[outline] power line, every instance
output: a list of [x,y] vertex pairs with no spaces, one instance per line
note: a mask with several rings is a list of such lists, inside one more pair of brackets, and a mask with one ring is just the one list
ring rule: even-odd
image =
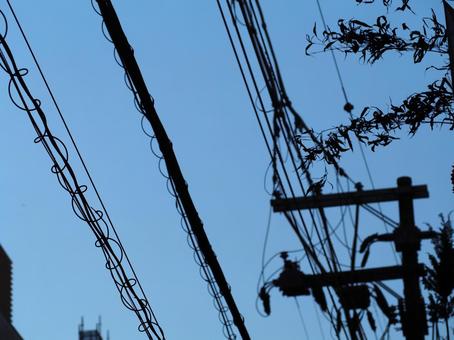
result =
[[303,315],[301,309],[301,307],[298,301],[298,298],[296,297],[294,298],[298,313],[306,338],[307,339],[311,339],[311,337],[309,335],[306,325],[304,321]]
[[[259,11],[262,21],[259,26],[256,11],[249,12],[245,1],[239,1],[238,4],[242,12],[244,23],[247,27],[267,89],[274,109],[273,124],[268,123],[269,136],[273,141],[273,150],[272,159],[274,159],[274,178],[278,181],[279,175],[276,160],[280,163],[281,168],[286,178],[288,178],[285,164],[280,156],[280,151],[277,147],[277,135],[282,134],[295,174],[299,170],[295,163],[294,152],[298,153],[298,148],[293,146],[295,138],[290,127],[291,123],[288,115],[289,111],[302,127],[311,137],[314,142],[318,143],[311,131],[304,123],[291,105],[285,92],[275,56],[274,51],[268,52],[263,45],[271,43],[265,29],[263,34],[260,27],[266,27],[263,21],[263,14]],[[260,110],[264,114],[264,120],[268,119],[266,115],[268,111],[264,108],[262,96],[254,76],[247,53],[238,28],[236,12],[231,4],[227,2],[237,36],[249,73],[250,78],[255,89],[258,102],[263,106]],[[338,267],[335,252],[330,240],[327,220],[322,210],[318,210],[325,230],[325,240],[318,233],[318,228],[314,228],[320,240],[320,246],[331,269],[331,263]],[[309,256],[309,264],[314,261],[320,269],[320,262],[315,254],[307,228],[305,231],[308,237],[309,244],[303,239],[298,231],[296,220],[291,211],[286,217]],[[241,71],[242,66],[234,43],[221,6],[218,0],[218,5],[238,63]],[[304,167],[304,162],[299,154],[302,168],[309,182],[313,184],[310,174]],[[291,179],[286,179],[291,196],[295,196]],[[280,186],[280,194],[287,196],[285,187],[282,182],[276,181]],[[326,239],[330,245],[330,256],[325,251]],[[278,69],[274,77],[271,63]],[[305,223],[300,212],[297,212],[304,227]],[[300,187],[304,191],[300,178],[296,176]],[[256,102],[251,100],[255,112],[256,110]],[[248,81],[244,75],[243,78],[248,89]],[[334,159],[336,169],[342,171]],[[310,216],[313,221],[314,217],[311,211]],[[283,100],[277,98],[282,95]],[[271,55],[274,61],[271,62]],[[255,22],[255,26],[250,22]]]
[[[116,288],[125,307],[134,312],[139,320],[139,330],[146,333],[149,339],[165,339],[163,332],[145,295],[139,285],[139,280],[129,261],[125,267],[122,260],[127,256],[115,231],[112,236],[110,232],[116,229],[105,222],[103,211],[92,207],[85,196],[88,187],[80,184],[76,175],[70,164],[68,151],[62,140],[53,135],[48,125],[46,115],[41,106],[41,102],[32,95],[24,79],[28,72],[27,69],[18,67],[7,41],[6,34],[0,36],[0,45],[3,49],[0,53],[0,58],[3,70],[9,75],[10,79],[8,90],[10,98],[14,105],[26,113],[37,135],[34,142],[42,144],[53,164],[51,170],[57,177],[59,183],[70,195],[73,210],[77,217],[87,223],[96,238],[95,246],[102,250],[106,263],[106,267],[110,272]],[[18,95],[20,102],[14,99],[13,91]],[[135,286],[139,287],[138,292]]]
[[[312,192],[314,186],[324,182],[313,181],[299,147],[295,142],[297,138],[294,132],[299,129],[318,147],[325,158],[336,170],[337,176],[341,175],[346,178],[347,183],[355,183],[339,165],[336,159],[316,137],[312,130],[307,126],[293,107],[287,96],[275,53],[269,36],[261,7],[258,0],[255,1],[256,10],[251,0],[226,1],[229,10],[237,40],[249,75],[246,77],[241,60],[221,6],[218,0],[218,6],[244,82],[272,161],[274,173],[273,178],[278,185],[279,190],[274,193],[275,197],[280,198],[295,197],[294,183],[300,188],[304,196],[312,193],[321,194],[321,188]],[[316,224],[312,210],[308,212],[314,226],[314,230],[319,240],[319,248],[328,265],[329,271],[337,271],[340,265],[333,243],[332,236],[349,250],[353,267],[356,253],[355,243],[361,237],[355,232],[352,249],[337,236],[336,229],[331,226],[322,208],[317,211],[319,220]],[[299,217],[299,222],[293,212],[289,211],[284,215],[308,254],[308,261],[313,271],[322,268],[317,256],[316,244],[312,243],[310,234],[300,210],[295,212]],[[255,69],[251,65],[241,34],[238,23],[246,27],[259,69],[265,84],[263,88],[259,86],[255,74]],[[285,148],[294,173],[305,175],[309,188],[305,190],[299,174],[293,182],[289,177],[286,163],[281,156],[281,148]],[[353,107],[349,102],[339,66],[333,51],[331,51],[332,57],[346,103],[345,108],[352,118],[351,111]],[[383,214],[380,205],[378,211],[367,204],[364,208],[382,220],[387,225],[396,226],[395,222]],[[359,143],[363,160],[369,179],[374,187],[371,171],[361,144]],[[266,110],[262,96],[266,87],[273,110]],[[258,116],[260,110],[268,130],[266,134]],[[241,10],[242,22],[239,21],[235,5]],[[359,207],[357,207],[355,221],[352,222],[357,226],[359,215]],[[303,225],[305,237],[299,232],[298,222]],[[326,30],[326,24],[319,1],[317,2]],[[249,82],[255,91],[256,100],[253,100]],[[320,235],[317,225],[321,225],[324,237]],[[351,325],[349,313],[345,312],[348,324]],[[360,338],[363,332],[358,328],[357,334]],[[269,112],[273,113],[272,122],[268,117]],[[280,145],[279,138],[283,138],[284,146]],[[351,332],[352,339],[357,336]],[[286,180],[285,186],[282,178]],[[300,164],[296,164],[297,158]]]
[[[345,100],[345,104],[344,109],[348,112],[350,119],[353,119],[353,113],[352,115],[353,106],[349,101],[347,93],[337,60],[333,49],[329,49],[333,62],[341,89]],[[362,143],[356,135],[357,142],[370,184],[371,184],[372,189],[375,189],[375,185],[371,170],[368,163]],[[320,0],[316,0],[317,5],[318,9],[325,31],[328,31],[328,29],[324,14],[320,2]],[[398,261],[394,246],[390,245],[391,249],[392,249],[395,262],[397,263]],[[380,202],[378,204],[379,215],[384,216]],[[387,221],[383,220],[383,223],[386,231],[389,232],[388,225]]]
[[[92,187],[101,206],[112,229],[120,243],[120,245],[123,249],[123,246],[115,228],[109,213],[98,189],[89,170],[72,133],[71,132],[58,103],[40,65],[23,28],[10,1],[11,0],[7,0],[7,3],[10,10],[18,27],[35,64],[42,79],[54,105],[74,148]],[[125,252],[125,257],[135,276],[136,274],[128,255]],[[142,293],[145,294],[140,282],[139,280],[138,285]]]
[[[256,117],[263,135],[273,166],[274,173],[273,176],[274,180],[280,187],[284,196],[287,197],[287,192],[283,190],[284,186],[280,173],[276,171],[276,158],[282,163],[283,158],[282,157],[279,149],[275,147],[272,149],[267,136],[260,117],[258,113],[246,75],[241,62],[228,25],[226,19],[224,12],[219,0],[217,0],[217,3],[233,50],[244,82]],[[235,30],[239,39],[240,46],[254,87],[261,107],[261,111],[265,113],[264,103],[258,87],[257,82],[252,71],[252,67],[247,54],[245,46],[241,38],[238,27],[235,20],[233,20]],[[298,228],[295,224],[291,224],[292,228],[307,251],[312,248],[310,237],[307,244]],[[265,115],[264,119],[270,135],[272,134],[272,129],[271,124],[267,116]],[[291,182],[287,170],[283,167],[284,178],[291,188]],[[237,17],[229,5],[229,11],[232,18]],[[306,224],[305,224],[303,219],[303,226],[307,235],[309,235]],[[273,139],[274,146],[276,141]],[[315,260],[314,258],[310,257],[310,259]]]
[[[164,127],[155,109],[154,104],[146,85],[139,66],[134,56],[132,49],[122,28],[118,17],[110,0],[97,0],[99,12],[106,28],[118,54],[120,66],[124,68],[128,85],[133,92],[135,101],[139,110],[149,122],[154,132],[154,136],[158,143],[169,175],[164,176],[170,180],[171,187],[176,199],[177,208],[186,226],[190,231],[189,235],[194,243],[194,250],[203,262],[198,263],[208,275],[205,279],[214,290],[213,294],[223,320],[224,329],[227,333],[226,336],[230,339],[235,339],[236,337],[232,329],[232,324],[226,313],[230,311],[233,321],[241,336],[245,340],[250,339],[244,320],[239,311],[221,267],[204,230],[203,224],[198,214],[184,178],[170,140]],[[222,304],[221,297],[226,302],[227,308]]]

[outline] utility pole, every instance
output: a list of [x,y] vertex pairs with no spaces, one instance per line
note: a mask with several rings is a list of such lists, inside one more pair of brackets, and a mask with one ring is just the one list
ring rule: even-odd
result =
[[[403,277],[405,302],[403,315],[407,318],[402,324],[404,335],[409,339],[413,339],[418,340],[423,339],[427,332],[425,305],[421,292],[419,282],[419,276],[417,271],[418,263],[418,251],[420,248],[420,230],[415,226],[413,201],[410,195],[406,194],[401,194],[399,198],[399,206],[400,224],[395,233],[395,239],[396,251],[402,252]],[[407,177],[402,177],[397,180],[399,190],[404,192],[411,189],[411,178]]]
[[400,317],[404,336],[409,340],[422,340],[428,332],[424,299],[421,294],[419,278],[424,274],[424,266],[418,263],[418,252],[422,239],[432,238],[437,234],[432,231],[421,231],[415,226],[413,200],[428,197],[427,185],[412,186],[411,177],[400,177],[397,181],[397,188],[393,188],[335,194],[319,195],[286,199],[273,199],[271,204],[275,212],[344,206],[349,205],[359,205],[371,203],[397,201],[399,205],[399,225],[393,233],[372,236],[371,241],[393,241],[397,252],[402,253],[402,265],[369,269],[338,272],[307,275],[300,272],[299,268],[284,258],[286,265],[279,278],[273,281],[273,285],[279,288],[285,296],[309,295],[309,289],[330,286],[338,293],[347,290],[346,296],[338,296],[350,309],[367,308],[369,301],[368,288],[356,284],[378,281],[402,279],[404,287],[404,300],[399,302]]

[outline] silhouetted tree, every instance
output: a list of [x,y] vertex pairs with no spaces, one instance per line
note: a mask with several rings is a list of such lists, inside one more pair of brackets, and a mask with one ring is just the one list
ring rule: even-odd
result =
[[436,335],[440,333],[438,328],[440,321],[445,323],[448,340],[450,339],[449,318],[454,317],[454,259],[453,236],[454,231],[451,222],[450,215],[446,218],[440,214],[441,222],[440,234],[433,241],[435,251],[435,255],[429,255],[430,266],[426,267],[426,275],[423,279],[424,285],[429,292],[429,302],[427,306],[428,309],[429,319],[433,326]]
[[[454,131],[453,88],[452,73],[450,67],[449,48],[454,49],[454,46],[448,46],[448,32],[445,24],[441,22],[432,8],[430,17],[422,17],[420,28],[412,28],[405,21],[393,26],[386,15],[378,16],[374,22],[369,23],[356,19],[339,19],[334,30],[328,27],[320,32],[315,24],[311,34],[307,36],[306,54],[330,50],[343,52],[344,56],[353,55],[358,56],[361,62],[374,64],[390,53],[410,53],[415,64],[422,62],[429,53],[436,53],[442,56],[442,65],[433,65],[429,68],[438,74],[437,80],[427,85],[424,90],[411,94],[398,105],[392,104],[385,110],[372,106],[363,108],[357,116],[352,115],[353,106],[347,102],[344,109],[350,113],[350,122],[332,128],[328,133],[318,135],[320,145],[309,144],[303,133],[298,136],[299,145],[305,152],[306,161],[310,163],[317,160],[323,160],[331,164],[333,159],[339,159],[343,153],[353,149],[352,141],[355,137],[374,151],[377,147],[386,146],[398,139],[397,132],[405,130],[412,136],[416,134],[422,126],[426,125],[432,129],[436,126],[444,127]],[[433,240],[435,255],[429,255],[429,263],[423,282],[428,292],[428,302],[427,307],[429,319],[433,326],[433,334],[440,339],[439,324],[444,323],[448,339],[450,339],[449,319],[454,316],[454,266],[453,229],[450,217],[441,216],[441,227],[439,236]],[[380,1],[388,11],[413,12],[410,0],[364,0],[354,0],[362,6]],[[454,191],[454,166],[452,167],[451,179]]]
[[[420,63],[431,51],[445,56],[443,64],[429,67],[439,74],[439,79],[427,85],[423,91],[411,94],[398,105],[391,104],[389,109],[385,111],[377,107],[364,107],[358,116],[351,115],[349,122],[333,128],[327,133],[319,135],[320,145],[308,144],[305,137],[302,133],[298,139],[299,144],[305,152],[307,163],[322,159],[329,163],[334,159],[339,159],[344,152],[353,149],[352,138],[357,137],[360,142],[367,145],[374,151],[377,147],[386,146],[398,138],[396,132],[407,129],[410,135],[416,134],[422,125],[427,125],[432,129],[436,126],[442,126],[454,130],[453,92],[452,79],[448,79],[449,71],[449,56],[447,32],[446,27],[440,21],[433,10],[430,17],[423,18],[419,29],[410,28],[407,23],[402,22],[397,26],[393,26],[385,15],[380,16],[372,23],[368,23],[355,19],[339,19],[335,29],[327,28],[319,33],[315,24],[311,35],[307,35],[307,42],[306,53],[310,54],[314,52],[334,50],[342,52],[346,55],[358,55],[360,60],[373,65],[391,52],[402,54],[411,53],[415,64]],[[390,0],[380,0],[388,11],[392,10],[404,12],[412,10],[410,0],[401,0],[394,3]],[[372,4],[376,0],[354,0],[360,4]],[[352,105],[347,102],[345,110],[351,113]]]

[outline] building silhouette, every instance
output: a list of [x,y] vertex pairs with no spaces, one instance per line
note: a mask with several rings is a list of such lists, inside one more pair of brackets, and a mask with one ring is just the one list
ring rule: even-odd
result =
[[[82,317],[81,323],[79,326],[79,340],[103,340],[102,336],[101,327],[101,318],[99,318],[99,320],[97,324],[96,325],[96,329],[92,330],[84,330],[84,321]],[[109,340],[109,334],[107,334],[107,340]]]
[[12,324],[12,263],[5,250],[4,250],[0,244],[0,339],[3,340],[24,340],[17,331]]

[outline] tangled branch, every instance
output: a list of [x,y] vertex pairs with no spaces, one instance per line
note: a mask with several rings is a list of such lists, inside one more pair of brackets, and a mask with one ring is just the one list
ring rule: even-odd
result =
[[401,130],[407,125],[409,135],[413,136],[423,124],[428,124],[432,130],[435,126],[449,126],[449,130],[454,130],[453,94],[451,85],[444,76],[442,80],[436,81],[429,85],[425,91],[411,95],[400,106],[392,105],[387,113],[376,107],[365,107],[358,117],[351,119],[349,125],[341,125],[332,129],[326,136],[319,135],[320,144],[316,145],[306,144],[307,138],[301,133],[297,139],[298,145],[304,150],[307,163],[319,160],[324,160],[330,164],[330,158],[326,157],[326,152],[335,159],[339,159],[342,153],[353,149],[352,137],[356,136],[359,141],[370,146],[373,152],[378,146],[387,146],[394,140],[399,139],[395,134],[396,130]]
[[[308,35],[306,37],[308,44],[306,48],[306,54],[310,55],[313,46],[322,45],[324,51],[332,49],[341,51],[346,54],[360,54],[360,60],[371,64],[381,59],[384,54],[389,51],[395,51],[402,54],[404,52],[413,52],[413,57],[414,63],[418,63],[422,61],[424,57],[428,52],[447,53],[447,43],[446,28],[438,20],[436,15],[432,9],[432,16],[429,18],[424,18],[421,30],[411,30],[406,23],[402,23],[401,28],[391,26],[386,16],[379,16],[374,24],[368,24],[362,21],[355,19],[345,20],[340,18],[337,24],[338,30],[334,31],[329,28],[323,31],[320,37],[315,24],[312,36]],[[398,34],[400,30],[406,32],[406,38]]]
[[[412,11],[411,7],[409,5],[410,0],[401,0],[400,3],[400,7],[399,5],[396,9],[396,11],[403,11],[407,10]],[[370,4],[375,3],[375,0],[354,0],[359,4]],[[382,0],[383,5],[388,9],[391,7],[392,1],[393,0]]]

